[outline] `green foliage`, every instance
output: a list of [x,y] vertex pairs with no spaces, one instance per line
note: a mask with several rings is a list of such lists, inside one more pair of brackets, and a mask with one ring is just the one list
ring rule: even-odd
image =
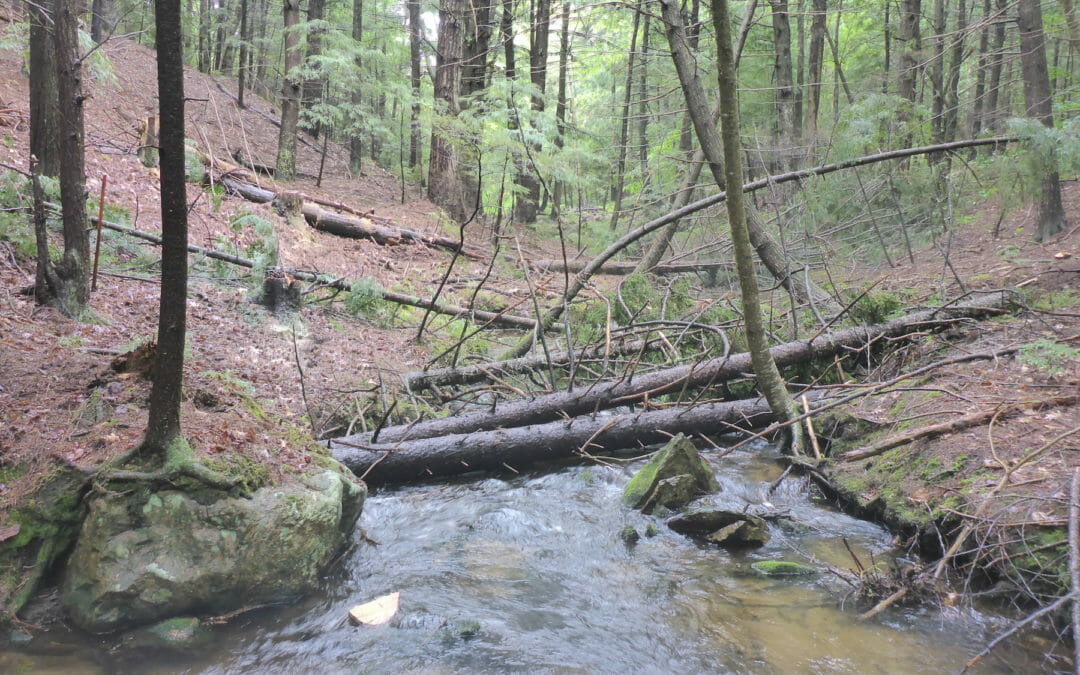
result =
[[187,181],[191,183],[201,183],[206,174],[202,159],[193,140],[189,139],[185,139],[185,176]]
[[1023,364],[1052,376],[1060,374],[1070,362],[1074,361],[1080,356],[1080,352],[1066,345],[1046,339],[1040,339],[1020,347],[1018,358]]
[[894,317],[906,305],[900,295],[887,291],[869,292],[862,295],[849,309],[849,314],[861,324],[877,324]]
[[384,298],[384,291],[380,284],[372,277],[365,277],[353,283],[344,300],[345,308],[348,313],[356,317],[374,320],[383,318],[390,311],[389,304]]

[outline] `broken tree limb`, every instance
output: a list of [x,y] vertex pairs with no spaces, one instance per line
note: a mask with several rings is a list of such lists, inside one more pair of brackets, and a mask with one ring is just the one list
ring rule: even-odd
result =
[[[551,421],[566,416],[573,417],[684,389],[714,385],[753,372],[749,353],[738,353],[725,358],[716,358],[699,363],[665,369],[629,378],[604,382],[569,392],[557,392],[501,405],[494,411],[475,412],[446,418],[386,428],[381,431],[381,439],[392,442],[451,434],[470,433],[481,430],[529,425]],[[959,319],[1001,313],[1006,304],[1005,292],[994,292],[957,305],[918,312],[877,325],[856,327],[776,346],[770,350],[778,366],[783,367],[833,355],[850,349],[864,347],[882,339],[899,336],[910,331],[948,325]],[[363,434],[343,439],[350,442],[364,443],[368,435]]]
[[1035,408],[1040,409],[1072,405],[1080,401],[1080,395],[1073,395],[1042,400],[1017,402],[961,416],[948,421],[908,430],[881,440],[867,446],[841,454],[838,459],[846,462],[857,461],[879,455],[893,448],[905,445],[919,439],[934,437],[959,431],[988,422],[993,418],[1005,419],[1027,409]]
[[588,415],[569,420],[521,427],[373,445],[366,445],[340,439],[328,442],[334,457],[369,482],[401,482],[431,477],[455,475],[480,470],[500,469],[509,466],[516,470],[534,462],[569,457],[585,452],[592,455],[601,450],[616,451],[667,441],[675,434],[715,434],[761,426],[773,420],[773,416],[763,397],[726,403],[709,403],[622,415]]
[[[714,272],[720,270],[733,270],[734,266],[732,262],[703,262],[701,263],[688,263],[658,264],[649,269],[650,273],[658,275],[679,274],[698,272]],[[541,260],[531,264],[540,271],[560,272],[567,271],[573,273],[581,272],[590,262],[582,260],[564,262],[560,260]],[[635,272],[638,264],[633,262],[607,262],[602,265],[593,274],[628,276]]]
[[[351,238],[367,238],[383,245],[393,245],[405,242],[414,242],[454,250],[462,248],[457,240],[436,235],[429,235],[396,226],[377,224],[365,216],[351,217],[324,210],[307,196],[300,193],[294,193],[301,199],[301,212],[309,224],[316,229],[339,236]],[[258,203],[271,203],[278,194],[273,191],[253,185],[235,176],[225,173],[213,178],[231,192],[250,201]],[[466,246],[461,252],[469,257],[480,258],[482,254]],[[336,205],[324,200],[324,204]]]
[[[535,319],[506,314],[477,310],[455,305],[442,303],[432,303],[426,299],[386,290],[380,290],[381,297],[389,302],[426,309],[442,314],[466,317],[478,322],[483,322],[506,327],[530,330],[535,330],[537,323]],[[326,287],[348,292],[352,290],[352,281],[345,279],[326,281],[323,276],[307,271],[288,268],[281,268],[282,272],[300,280],[319,283]],[[254,261],[243,257],[225,253],[212,249],[189,244],[188,251],[250,269],[255,267]],[[162,240],[159,236],[107,221],[102,221],[103,227],[160,245]],[[550,327],[551,330],[561,330],[565,327],[560,324]],[[98,223],[97,218],[90,218],[92,223]],[[46,204],[53,208],[59,208],[54,204]]]
[[[585,268],[574,277],[559,303],[550,308],[541,320],[544,325],[557,320],[568,305],[587,285],[589,279],[600,267],[625,248],[646,235],[682,218],[709,207],[722,203],[726,198],[726,192],[720,192],[672,211],[643,225],[621,237],[588,263]],[[1019,140],[1019,137],[997,137],[988,139],[973,139],[937,145],[889,151],[844,161],[762,178],[743,185],[743,192],[759,190],[773,184],[785,183],[874,163],[935,152],[944,152],[986,145],[1001,145]],[[523,356],[532,348],[532,339],[528,336],[503,355],[506,360]]]
[[437,387],[466,385],[531,372],[552,366],[559,367],[566,367],[571,361],[578,362],[601,359],[607,356],[619,356],[653,350],[663,346],[665,341],[658,339],[651,340],[637,340],[615,344],[608,348],[604,345],[590,347],[571,354],[567,352],[555,352],[548,355],[525,357],[508,361],[491,362],[456,368],[445,368],[405,374],[405,379],[408,389],[414,393]]

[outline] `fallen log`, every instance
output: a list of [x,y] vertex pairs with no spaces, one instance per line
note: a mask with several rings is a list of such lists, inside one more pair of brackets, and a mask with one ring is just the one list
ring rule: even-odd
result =
[[[681,274],[697,272],[714,272],[720,270],[734,270],[734,265],[730,262],[718,262],[706,263],[685,263],[659,264],[651,268],[648,272],[658,275]],[[539,260],[531,265],[541,271],[579,273],[591,262],[587,260],[573,260],[564,262],[560,260]],[[634,273],[638,264],[634,262],[612,262],[608,261],[593,271],[594,274],[620,276],[626,276]]]
[[[717,358],[698,363],[665,369],[634,377],[604,382],[569,392],[558,392],[503,404],[493,411],[476,412],[445,418],[385,428],[379,434],[383,443],[543,423],[565,417],[572,417],[622,405],[687,388],[695,388],[713,385],[752,373],[750,353],[740,353],[724,358]],[[830,356],[846,350],[868,346],[881,339],[895,337],[914,330],[944,326],[963,318],[971,318],[1004,312],[1006,300],[1004,291],[987,294],[964,303],[918,312],[880,324],[856,327],[775,346],[770,351],[779,368]],[[359,434],[342,439],[349,442],[364,444],[371,435]]]
[[[458,240],[435,235],[429,235],[396,226],[376,224],[366,217],[350,217],[330,212],[321,208],[305,195],[296,192],[301,201],[301,212],[309,224],[315,229],[339,236],[351,238],[367,238],[383,245],[394,245],[404,242],[415,242],[456,251],[460,249],[462,254],[474,258],[483,258],[481,253],[469,247],[462,248]],[[223,174],[215,177],[216,182],[220,183],[230,192],[256,203],[271,203],[278,194],[273,191],[250,184],[233,175]]]
[[328,442],[333,456],[359,476],[372,483],[401,482],[430,477],[450,476],[481,470],[501,469],[516,472],[531,463],[599,452],[631,449],[669,440],[673,434],[715,434],[764,426],[775,419],[763,397],[726,403],[713,403],[620,415],[592,415],[551,423],[374,445],[366,445],[340,439]]
[[[380,290],[381,297],[389,302],[426,309],[441,314],[470,318],[475,321],[513,328],[535,330],[537,323],[535,319],[513,315],[477,310],[451,304],[437,303],[418,297],[386,290]],[[327,282],[324,277],[308,271],[289,268],[280,268],[281,272],[299,280],[319,283],[326,287],[348,292],[352,290],[352,281],[345,279],[339,279]],[[188,244],[187,250],[208,257],[251,269],[255,268],[255,262],[249,259],[208,248]],[[101,220],[102,227],[151,242],[161,246],[161,237],[105,220]],[[549,329],[553,330],[564,330],[564,324],[556,324]],[[47,203],[50,208],[59,209],[58,205]],[[95,216],[89,219],[94,224],[99,222]]]
[[418,392],[437,387],[466,385],[541,370],[549,366],[562,368],[568,366],[572,358],[574,362],[585,361],[594,361],[609,356],[620,356],[655,350],[665,343],[661,340],[655,339],[616,343],[608,348],[604,345],[593,346],[573,353],[565,352],[554,352],[547,356],[541,355],[454,368],[446,368],[417,372],[412,372],[405,375],[405,381],[409,391]]

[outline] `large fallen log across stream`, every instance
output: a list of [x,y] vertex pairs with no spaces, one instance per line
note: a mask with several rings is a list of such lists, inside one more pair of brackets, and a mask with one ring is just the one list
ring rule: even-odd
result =
[[[450,417],[385,428],[380,431],[379,440],[384,443],[538,424],[629,404],[654,396],[716,384],[753,373],[749,352],[697,363],[675,367],[623,379],[598,383],[572,391],[558,392],[501,404],[496,409],[469,413]],[[950,306],[917,312],[876,325],[855,327],[772,347],[771,352],[779,368],[831,356],[845,351],[863,348],[883,339],[896,337],[915,330],[925,330],[949,325],[960,319],[979,317],[1003,312],[1007,303],[1006,292],[993,292]],[[363,445],[369,442],[371,434],[359,434],[339,439],[345,442]]]
[[[414,242],[461,252],[464,255],[476,258],[483,257],[480,253],[468,247],[463,248],[458,240],[436,235],[429,235],[404,228],[376,223],[366,217],[352,217],[331,212],[321,208],[312,200],[301,197],[300,212],[308,223],[314,228],[337,236],[361,239],[370,239],[382,245],[395,245],[404,242]],[[256,203],[271,203],[278,193],[249,183],[229,174],[222,174],[213,177],[214,181],[220,184],[232,193]]]
[[724,403],[710,403],[630,414],[583,416],[566,421],[391,443],[368,445],[337,439],[329,442],[333,456],[357,475],[372,483],[405,482],[420,478],[449,476],[481,470],[503,469],[516,472],[527,464],[582,454],[632,449],[669,440],[673,434],[716,434],[765,426],[775,419],[763,397]]

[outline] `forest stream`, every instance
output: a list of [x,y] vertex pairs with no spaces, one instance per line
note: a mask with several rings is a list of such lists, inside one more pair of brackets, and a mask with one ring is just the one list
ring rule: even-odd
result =
[[[788,515],[770,523],[771,542],[762,548],[737,553],[697,543],[664,527],[663,519],[633,511],[621,503],[622,488],[638,465],[557,466],[511,478],[466,479],[376,491],[367,501],[354,546],[325,581],[321,592],[294,606],[253,611],[215,629],[210,646],[182,656],[136,650],[74,634],[47,633],[26,647],[0,656],[0,671],[188,673],[522,672],[955,673],[1010,623],[971,607],[901,606],[863,623],[848,584],[825,569],[855,567],[844,539],[864,565],[904,563],[891,555],[892,537],[883,529],[810,500],[802,480],[787,478],[763,505],[763,493],[782,469],[767,447],[734,452],[717,461],[721,504],[731,508],[769,509]],[[1003,644],[971,671],[985,673],[1030,673],[1050,670],[1044,637],[1033,635]],[[351,607],[395,590],[401,593],[400,610],[388,624],[356,627],[346,619]],[[809,563],[823,572],[803,577],[765,577],[750,567],[756,561],[780,559]],[[628,526],[643,536],[634,544],[622,536]]]

